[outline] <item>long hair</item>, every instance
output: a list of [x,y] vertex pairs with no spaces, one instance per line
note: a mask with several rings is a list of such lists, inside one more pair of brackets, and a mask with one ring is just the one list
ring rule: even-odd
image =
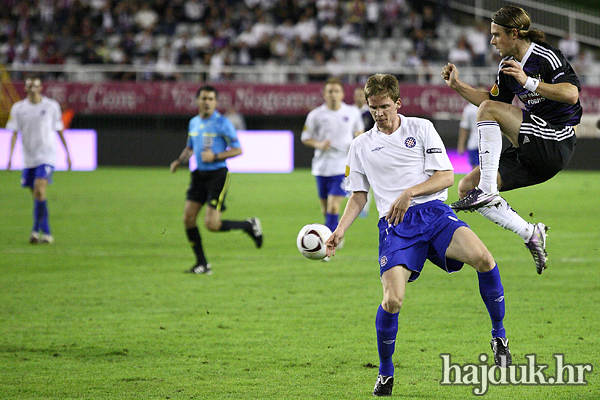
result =
[[400,98],[400,92],[398,80],[395,76],[388,74],[376,74],[369,77],[366,82],[364,90],[366,99],[372,96],[377,96],[388,97],[395,102]]
[[529,29],[531,23],[531,19],[528,13],[520,7],[516,6],[506,6],[493,13],[491,18],[492,22],[504,28],[507,33],[514,29],[517,29],[519,38],[523,39],[527,39],[533,42],[540,42],[544,40],[545,33],[537,29]]

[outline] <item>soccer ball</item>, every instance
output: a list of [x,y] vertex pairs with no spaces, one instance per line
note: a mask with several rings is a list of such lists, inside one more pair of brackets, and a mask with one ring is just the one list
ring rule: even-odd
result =
[[297,237],[297,247],[301,254],[310,259],[315,260],[323,260],[326,256],[326,248],[325,241],[331,236],[332,232],[327,226],[320,224],[310,224],[303,227],[300,231]]

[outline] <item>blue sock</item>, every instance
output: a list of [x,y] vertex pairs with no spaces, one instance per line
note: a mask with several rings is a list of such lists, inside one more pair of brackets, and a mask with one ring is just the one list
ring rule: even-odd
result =
[[325,224],[332,232],[337,228],[338,224],[338,214],[332,214],[326,213]]
[[492,270],[482,273],[478,272],[480,294],[488,310],[492,323],[492,337],[506,337],[505,330],[503,324],[503,320],[505,312],[504,292],[500,277],[498,265],[496,264]]
[[47,202],[46,200],[42,201],[37,201],[37,199],[35,203],[36,217],[37,217],[34,221],[34,229],[37,224],[37,228],[33,230],[40,230],[46,234],[50,234],[50,230],[48,222],[48,215]]
[[398,313],[393,314],[385,311],[380,304],[377,312],[376,321],[377,340],[380,363],[379,370],[379,374],[386,376],[394,376],[394,366],[392,360],[392,356],[395,350],[395,343],[398,330]]
[[40,222],[41,216],[43,213],[42,205],[43,207],[43,202],[36,200],[34,200],[33,215],[33,223],[32,232],[38,232],[40,229]]

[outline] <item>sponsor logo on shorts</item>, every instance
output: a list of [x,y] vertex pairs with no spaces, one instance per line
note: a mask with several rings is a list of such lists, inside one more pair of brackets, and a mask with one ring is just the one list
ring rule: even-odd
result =
[[381,257],[380,262],[380,266],[383,267],[387,264],[388,260],[386,256],[382,256],[384,257]]

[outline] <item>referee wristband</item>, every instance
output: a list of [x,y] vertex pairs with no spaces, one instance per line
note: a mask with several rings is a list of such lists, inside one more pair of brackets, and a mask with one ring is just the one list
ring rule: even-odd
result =
[[532,92],[535,92],[540,82],[538,79],[533,79],[535,78],[528,77],[525,84],[522,86],[526,89]]

